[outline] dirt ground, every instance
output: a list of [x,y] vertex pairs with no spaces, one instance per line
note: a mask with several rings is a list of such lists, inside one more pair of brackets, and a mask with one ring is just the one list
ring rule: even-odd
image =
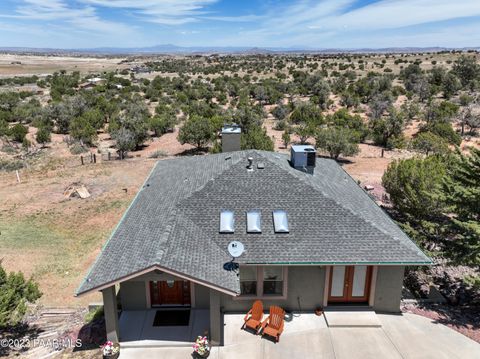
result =
[[39,56],[29,55],[7,54],[0,54],[0,77],[39,75],[43,75],[50,74],[56,71],[62,70],[71,71],[79,71],[83,73],[106,71],[125,68],[129,66],[125,64],[118,65],[124,58],[120,57],[83,57],[61,56]]
[[[156,161],[144,158],[81,165],[79,156],[70,155],[64,143],[59,141],[57,137],[50,148],[46,150],[33,168],[19,171],[21,182],[17,183],[15,172],[0,173],[0,259],[7,270],[23,271],[26,276],[34,276],[38,281],[43,294],[40,303],[49,306],[83,306],[90,302],[98,301],[100,297],[96,294],[75,299],[73,294],[104,244],[112,230],[131,201]],[[64,190],[73,183],[84,184],[92,196],[86,199],[64,197]]]

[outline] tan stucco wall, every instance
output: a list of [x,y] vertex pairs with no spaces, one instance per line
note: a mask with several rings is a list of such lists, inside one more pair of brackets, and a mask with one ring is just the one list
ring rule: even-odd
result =
[[400,303],[402,294],[402,290],[405,267],[403,266],[379,266],[378,268],[376,282],[375,293],[373,309],[377,311],[386,312],[400,312]]
[[[271,305],[278,305],[289,311],[311,311],[322,305],[325,277],[325,267],[315,266],[291,266],[288,268],[287,281],[287,295],[286,299],[274,299],[270,300],[263,298],[262,301],[266,309]],[[224,312],[244,312],[250,309],[254,299],[248,299],[244,300],[235,298],[226,294],[222,294],[221,301],[221,307]],[[298,299],[300,300],[300,306],[299,308]]]

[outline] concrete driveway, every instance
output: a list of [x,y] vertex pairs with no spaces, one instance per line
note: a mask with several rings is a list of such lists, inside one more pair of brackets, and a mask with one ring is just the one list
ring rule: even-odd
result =
[[[306,359],[316,358],[335,359],[391,359],[399,358],[424,359],[430,358],[441,359],[471,359],[480,358],[480,344],[479,344],[441,324],[436,324],[430,319],[408,313],[401,315],[395,315],[377,314],[382,327],[328,327],[324,322],[314,327],[302,324],[289,332],[287,326],[278,344],[244,332],[238,332],[238,338],[225,338],[225,347],[214,347],[209,358],[214,359],[233,359],[237,358],[260,359],[268,358],[283,359],[301,358]],[[171,359],[192,358],[192,348],[124,348],[121,352],[121,359],[156,358],[166,358]]]

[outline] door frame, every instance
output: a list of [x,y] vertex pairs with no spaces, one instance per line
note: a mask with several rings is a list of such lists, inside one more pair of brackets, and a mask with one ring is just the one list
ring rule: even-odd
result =
[[333,270],[333,266],[329,267],[327,278],[328,278],[328,290],[325,296],[327,303],[365,303],[370,304],[370,297],[372,290],[372,274],[374,270],[372,266],[366,266],[367,268],[364,291],[364,297],[353,297],[352,295],[353,279],[356,265],[344,265],[345,269],[344,280],[344,284],[343,291],[344,295],[341,297],[332,297],[331,295]]
[[181,280],[175,279],[176,282],[188,282],[189,286],[189,291],[190,303],[184,304],[180,303],[174,304],[157,304],[153,303],[153,298],[152,286],[153,282],[161,282],[167,280],[149,280],[145,282],[147,304],[147,308],[168,307],[191,307],[191,308],[195,307],[194,302],[195,304],[195,299],[194,292],[195,294],[194,285],[191,281],[180,279]]

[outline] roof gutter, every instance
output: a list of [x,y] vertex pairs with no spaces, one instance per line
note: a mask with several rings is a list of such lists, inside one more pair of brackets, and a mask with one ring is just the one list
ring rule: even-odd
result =
[[434,265],[433,261],[417,262],[407,262],[403,261],[397,262],[374,262],[376,261],[368,262],[343,262],[339,261],[325,262],[300,262],[282,261],[280,262],[258,262],[238,263],[241,265],[372,265],[395,266],[401,265],[410,266],[415,266],[419,265],[423,266],[428,265]]

